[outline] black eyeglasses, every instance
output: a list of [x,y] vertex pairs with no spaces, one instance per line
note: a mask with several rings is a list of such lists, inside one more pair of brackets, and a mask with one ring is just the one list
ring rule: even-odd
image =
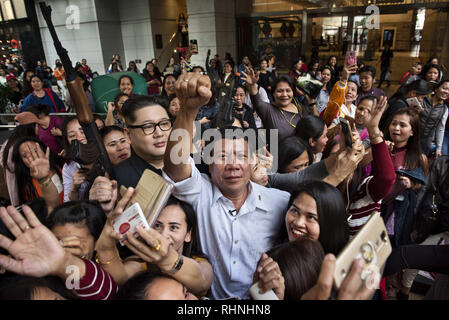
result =
[[169,119],[164,119],[157,123],[147,123],[140,125],[127,125],[127,128],[133,129],[137,128],[141,128],[143,132],[145,135],[149,135],[153,134],[156,129],[156,127],[158,127],[163,131],[167,131],[171,129],[172,127],[172,121]]

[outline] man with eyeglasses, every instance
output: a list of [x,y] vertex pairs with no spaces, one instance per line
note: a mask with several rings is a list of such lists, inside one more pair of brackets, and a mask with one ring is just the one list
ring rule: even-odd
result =
[[164,164],[164,154],[166,149],[167,143],[172,127],[172,123],[166,110],[168,108],[166,99],[158,96],[133,96],[123,104],[122,111],[126,123],[125,134],[131,142],[131,157],[113,167],[114,182],[106,177],[97,177],[90,191],[90,200],[98,200],[102,205],[103,209],[107,212],[111,210],[117,197],[117,192],[123,184],[126,188],[136,186],[145,169],[149,169],[162,176],[161,170]]

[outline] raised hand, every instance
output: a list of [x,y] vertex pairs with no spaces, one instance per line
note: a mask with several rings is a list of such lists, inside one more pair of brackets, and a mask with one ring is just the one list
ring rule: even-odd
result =
[[6,209],[0,206],[0,217],[5,225],[15,238],[14,241],[0,234],[0,246],[9,252],[11,256],[0,255],[0,266],[11,272],[34,277],[43,277],[49,275],[56,275],[63,267],[66,257],[66,252],[57,239],[49,229],[42,225],[33,212],[27,205],[22,206],[25,219],[14,207],[10,206]]
[[51,134],[54,136],[62,136],[62,132],[61,129],[60,129],[56,127],[55,127],[51,129]]
[[358,67],[357,68],[357,64],[351,65],[347,65],[345,64],[343,68],[342,73],[341,79],[345,81],[347,81],[349,78],[351,74],[356,72]]
[[85,170],[77,170],[73,173],[72,178],[72,188],[79,189],[83,182],[86,181],[86,177],[84,171]]
[[375,99],[373,105],[373,107],[371,113],[371,117],[369,121],[367,122],[366,126],[368,130],[374,130],[379,127],[378,126],[383,113],[387,105],[387,97],[385,96],[381,96],[379,100]]
[[252,67],[246,67],[245,65],[245,71],[247,72],[242,71],[242,75],[241,80],[245,82],[248,86],[256,85],[259,79],[260,73],[260,71],[256,72],[254,70]]
[[68,252],[78,257],[83,258],[83,259],[87,257],[87,253],[85,248],[83,248],[81,241],[78,237],[74,236],[69,236],[71,237],[66,237],[59,240],[60,243],[63,248]]
[[211,82],[209,76],[199,74],[190,72],[190,73],[182,73],[176,82],[175,87],[176,96],[180,99],[181,105],[181,110],[196,110],[208,103],[212,95],[211,89]]
[[100,176],[95,179],[93,184],[89,193],[89,200],[95,200],[99,201],[104,212],[107,214],[113,210],[115,203],[117,199],[118,192],[117,187],[117,182],[114,180],[111,181],[109,178]]
[[39,144],[37,143],[32,144],[28,142],[27,147],[29,152],[28,153],[27,161],[29,165],[31,177],[37,180],[42,180],[40,179],[47,178],[50,174],[50,160],[49,162],[50,151],[48,147],[47,147],[45,155],[43,152]]
[[259,281],[259,291],[261,294],[265,293],[270,290],[273,290],[276,295],[280,300],[284,300],[285,286],[285,281],[280,269],[278,263],[271,258],[264,252],[258,264],[255,274],[255,281]]
[[114,250],[118,241],[123,237],[114,230],[113,225],[116,219],[123,213],[131,198],[134,193],[135,189],[130,187],[125,194],[117,204],[113,212],[108,215],[107,219],[101,234],[99,238],[96,243],[96,250],[99,251]]
[[267,170],[272,168],[274,158],[268,150],[266,145],[262,148],[262,152],[258,152],[257,154],[260,164],[264,166]]

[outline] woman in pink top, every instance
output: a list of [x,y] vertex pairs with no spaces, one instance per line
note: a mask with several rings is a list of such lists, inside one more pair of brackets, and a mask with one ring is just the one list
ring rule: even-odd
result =
[[37,137],[46,145],[47,145],[54,154],[57,155],[62,151],[62,147],[60,141],[62,135],[61,128],[63,120],[57,117],[49,115],[50,111],[50,107],[46,105],[38,105],[34,106],[30,106],[25,110],[34,113],[39,119]]

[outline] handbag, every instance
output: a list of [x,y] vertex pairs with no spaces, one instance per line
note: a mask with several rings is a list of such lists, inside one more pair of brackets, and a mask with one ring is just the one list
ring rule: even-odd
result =
[[417,209],[415,219],[415,228],[414,232],[413,239],[415,243],[421,243],[430,235],[438,233],[441,231],[441,217],[439,213],[439,205],[441,202],[441,198],[439,192],[433,187],[427,191],[424,195],[420,204]]

